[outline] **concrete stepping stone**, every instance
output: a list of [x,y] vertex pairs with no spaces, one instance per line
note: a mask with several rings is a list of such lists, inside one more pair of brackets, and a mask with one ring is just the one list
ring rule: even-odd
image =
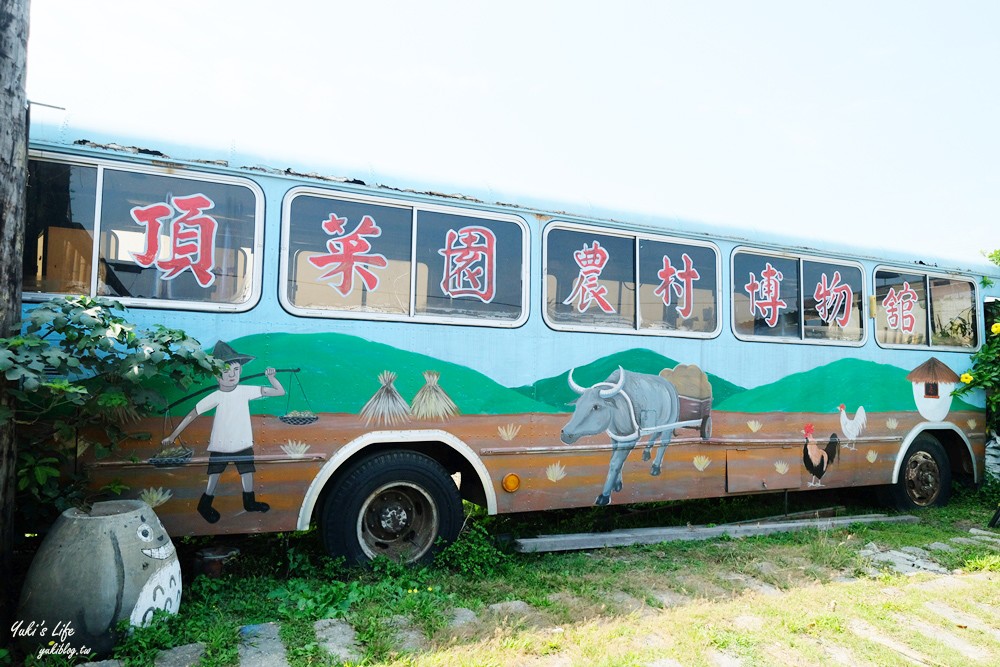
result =
[[314,623],[314,629],[318,642],[335,659],[341,662],[359,662],[362,657],[361,648],[357,640],[354,628],[348,622],[338,619],[322,619]]
[[279,627],[277,623],[266,623],[264,624],[244,626],[240,629],[240,640],[238,650],[240,667],[288,667],[289,664],[285,656],[285,648],[279,637]]
[[989,651],[973,644],[953,633],[918,619],[901,615],[895,615],[901,627],[912,628],[931,641],[936,641],[961,654],[966,658],[980,663],[990,657]]
[[390,618],[388,622],[389,627],[393,628],[395,631],[397,649],[402,652],[412,652],[426,650],[429,646],[427,639],[421,630],[413,626],[411,621],[407,616],[398,615]]
[[534,611],[531,606],[525,602],[518,600],[496,603],[488,606],[487,609],[490,613],[501,616],[521,616],[530,614]]
[[953,553],[958,551],[956,548],[948,544],[940,542],[936,542],[926,545],[929,550],[935,551],[948,552]]
[[176,647],[166,650],[160,652],[154,661],[154,667],[193,667],[199,664],[205,652],[205,644],[201,643],[194,643]]
[[894,651],[909,660],[914,661],[921,665],[934,664],[929,658],[899,641],[882,635],[879,629],[867,622],[853,617],[847,624],[851,632],[860,637]]
[[969,531],[973,538],[982,541],[993,544],[1000,545],[1000,534],[973,528]]
[[985,546],[995,550],[1000,550],[1000,544],[995,544],[979,539],[960,537],[956,537],[949,540],[952,543],[961,545],[982,547]]
[[978,631],[990,637],[1000,646],[1000,631],[988,625],[978,618],[969,614],[956,610],[945,604],[933,601],[925,603],[925,607],[939,616],[958,627],[963,627]]
[[470,609],[458,607],[451,610],[448,627],[453,629],[462,627],[476,622],[478,619],[477,615]]
[[948,570],[932,560],[919,557],[903,551],[892,550],[882,551],[875,543],[870,543],[858,553],[874,562],[888,565],[896,572],[909,575],[924,572],[929,572],[939,574],[949,574]]

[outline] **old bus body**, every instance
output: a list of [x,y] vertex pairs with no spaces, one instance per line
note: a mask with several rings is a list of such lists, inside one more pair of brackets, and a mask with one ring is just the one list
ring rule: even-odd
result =
[[379,186],[276,169],[181,158],[184,149],[161,152],[65,138],[67,131],[34,128],[31,145],[24,283],[25,308],[54,295],[80,294],[118,298],[141,328],[161,323],[184,330],[238,369],[239,393],[214,385],[196,394],[166,391],[167,413],[131,427],[152,437],[127,440],[105,460],[83,455],[94,486],[121,480],[128,496],[147,498],[173,536],[305,530],[317,524],[327,549],[357,562],[382,554],[403,560],[423,560],[460,530],[463,499],[499,513],[839,487],[885,486],[902,507],[943,503],[952,479],[982,480],[986,437],[982,402],[950,395],[984,337],[982,270],[964,271],[944,262],[894,257],[878,249],[844,249],[624,214],[589,216]]

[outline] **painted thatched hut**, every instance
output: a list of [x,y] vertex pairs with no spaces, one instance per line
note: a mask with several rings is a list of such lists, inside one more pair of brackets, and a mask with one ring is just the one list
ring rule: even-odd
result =
[[961,378],[955,372],[938,359],[932,357],[916,368],[905,377],[913,384],[913,394],[917,409],[923,418],[929,421],[942,421],[946,418],[952,403],[952,392]]

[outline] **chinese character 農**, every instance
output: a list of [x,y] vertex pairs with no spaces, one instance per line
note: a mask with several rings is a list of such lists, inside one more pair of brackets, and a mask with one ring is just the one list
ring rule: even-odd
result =
[[596,304],[604,312],[609,314],[617,312],[607,299],[607,288],[599,283],[599,278],[609,258],[609,253],[595,239],[591,248],[584,244],[583,249],[573,252],[574,259],[580,270],[578,276],[574,282],[573,289],[569,297],[562,303],[568,305],[573,304],[578,312],[585,312],[592,304]]

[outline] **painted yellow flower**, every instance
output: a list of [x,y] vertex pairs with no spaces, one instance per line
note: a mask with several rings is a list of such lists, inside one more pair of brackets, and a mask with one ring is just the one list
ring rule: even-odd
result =
[[965,384],[970,384],[973,380],[973,376],[969,373],[963,373],[960,377],[961,382]]
[[996,323],[994,323],[991,327],[991,332],[994,334],[1000,334],[1000,322]]

